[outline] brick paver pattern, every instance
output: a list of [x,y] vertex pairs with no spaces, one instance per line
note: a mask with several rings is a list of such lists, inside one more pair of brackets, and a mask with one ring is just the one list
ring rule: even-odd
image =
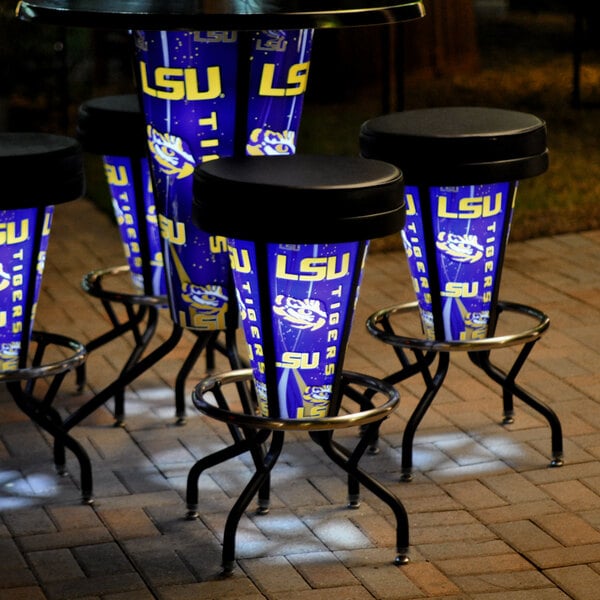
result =
[[[290,433],[272,476],[270,513],[255,515],[254,503],[241,519],[237,537],[235,570],[229,578],[220,575],[221,545],[227,512],[253,471],[251,458],[243,456],[206,471],[199,480],[199,519],[186,520],[185,489],[189,467],[201,457],[225,445],[231,439],[225,425],[200,414],[191,403],[191,388],[207,374],[203,356],[186,384],[187,424],[175,425],[174,380],[196,337],[187,330],[177,348],[126,388],[126,420],[123,427],[114,427],[112,399],[71,431],[91,456],[94,478],[94,505],[80,503],[78,465],[67,450],[67,474],[61,478],[54,470],[51,439],[18,409],[3,386],[0,390],[0,600],[147,599],[292,600],[404,600],[425,598],[550,600],[598,598],[600,578],[600,230],[507,244],[500,298],[531,305],[550,315],[551,327],[533,349],[517,381],[556,412],[563,426],[565,464],[551,469],[550,429],[545,419],[515,398],[515,423],[502,425],[502,391],[461,353],[452,353],[448,377],[415,435],[413,482],[400,481],[401,433],[424,388],[419,376],[398,384],[400,407],[382,424],[378,454],[366,454],[360,464],[399,497],[408,511],[410,526],[410,564],[394,566],[394,517],[387,505],[364,489],[358,510],[346,508],[347,478],[305,434]],[[81,290],[81,277],[92,269],[125,263],[116,226],[87,199],[57,206],[35,326],[87,342],[110,326],[99,301]],[[415,299],[402,251],[369,254],[344,367],[380,378],[400,368],[392,348],[368,334],[364,321],[377,309]],[[77,391],[74,374],[68,373],[54,404],[63,417],[116,378],[132,346],[126,335],[89,354],[85,389]],[[152,347],[167,338],[173,325],[165,308]],[[226,360],[217,353],[217,371],[230,370]],[[499,357],[515,358],[515,348],[496,351]]]

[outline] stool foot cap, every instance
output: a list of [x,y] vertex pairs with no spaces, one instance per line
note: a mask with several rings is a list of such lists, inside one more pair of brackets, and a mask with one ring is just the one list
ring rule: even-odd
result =
[[371,455],[377,455],[380,453],[380,449],[378,445],[375,443],[371,445],[369,445],[367,452]]
[[413,476],[411,471],[404,471],[401,476],[400,481],[405,482],[409,482],[413,480]]
[[114,429],[115,428],[123,428],[125,427],[125,423],[124,419],[120,418],[117,418],[113,424]]
[[555,467],[560,467],[564,465],[564,461],[562,456],[555,456],[552,460],[550,464],[550,467],[554,468]]
[[406,553],[399,553],[394,560],[394,564],[397,566],[402,566],[407,564],[411,561],[410,560]]
[[185,416],[177,416],[176,418],[175,425],[178,426],[182,426],[186,425],[187,421]]
[[359,495],[349,495],[348,500],[347,507],[351,509],[357,509],[359,508],[361,503]]
[[188,520],[195,520],[199,518],[199,515],[196,509],[190,508],[189,508],[186,514],[185,519]]
[[55,464],[55,468],[56,472],[60,477],[64,477],[68,475],[68,472],[65,464]]
[[514,415],[512,414],[508,414],[503,416],[502,423],[504,425],[509,425],[514,423]]
[[227,577],[231,576],[234,570],[235,566],[235,562],[233,561],[228,561],[223,563],[222,567],[221,576],[223,577]]
[[81,504],[84,505],[92,505],[94,504],[94,500],[91,493],[89,494],[83,494],[81,500]]

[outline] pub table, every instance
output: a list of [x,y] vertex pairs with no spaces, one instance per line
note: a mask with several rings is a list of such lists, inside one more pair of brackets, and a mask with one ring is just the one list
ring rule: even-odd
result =
[[[22,0],[16,6],[16,17],[24,21],[52,25],[128,30],[131,34],[138,93],[146,121],[151,171],[163,246],[169,303],[174,330],[166,340],[68,417],[67,428],[76,425],[175,348],[185,328],[211,335],[220,330],[232,337],[238,318],[226,244],[192,225],[192,170],[198,164],[226,156],[294,154],[308,76],[314,29],[382,25],[416,20],[426,15],[422,0],[176,0]],[[235,369],[236,353],[230,352],[230,363]]]

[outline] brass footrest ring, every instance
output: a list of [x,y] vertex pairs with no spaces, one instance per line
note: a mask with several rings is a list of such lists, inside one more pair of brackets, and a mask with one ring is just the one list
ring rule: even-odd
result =
[[369,376],[348,371],[343,371],[343,383],[362,385],[382,394],[388,398],[383,404],[369,409],[347,414],[324,417],[310,417],[294,419],[279,418],[239,412],[229,410],[219,407],[204,398],[209,392],[216,387],[251,379],[252,375],[252,369],[240,369],[206,378],[199,383],[194,390],[192,396],[193,403],[199,411],[209,416],[226,423],[260,429],[306,431],[329,430],[360,426],[383,420],[395,409],[400,400],[399,392],[391,385]]
[[13,381],[32,380],[44,377],[48,377],[72,370],[83,364],[87,357],[87,352],[85,346],[81,343],[71,338],[58,334],[38,331],[34,331],[31,337],[31,341],[42,345],[44,349],[48,346],[52,345],[67,348],[73,353],[69,357],[46,364],[34,365],[33,366],[4,372],[0,372],[0,381],[5,382]]
[[431,340],[397,335],[384,330],[381,326],[382,321],[388,319],[394,314],[418,310],[418,302],[413,302],[384,308],[374,313],[367,319],[366,326],[370,334],[386,343],[401,347],[425,351],[440,352],[464,351],[475,352],[491,350],[535,341],[540,338],[550,325],[550,317],[539,310],[523,304],[504,301],[499,301],[497,305],[500,313],[504,311],[519,313],[538,321],[534,326],[514,334],[477,339],[443,341],[445,340]]

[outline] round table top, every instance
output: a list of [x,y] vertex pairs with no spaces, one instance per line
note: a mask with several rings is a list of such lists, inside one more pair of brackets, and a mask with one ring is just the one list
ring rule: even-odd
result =
[[16,14],[22,20],[57,25],[119,29],[174,30],[233,30],[327,28],[392,23],[417,19],[425,15],[423,0],[85,0],[22,0],[17,3]]

